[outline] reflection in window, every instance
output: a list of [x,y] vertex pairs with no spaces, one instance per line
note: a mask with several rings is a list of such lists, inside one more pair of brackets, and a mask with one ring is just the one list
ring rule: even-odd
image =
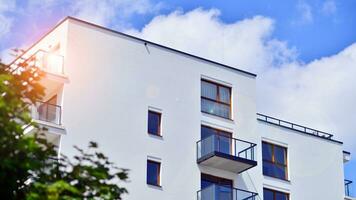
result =
[[213,128],[206,126],[201,126],[201,130],[202,148],[202,155],[209,153],[213,151],[216,151],[227,154],[231,154],[232,149],[231,144],[232,146],[232,133]]
[[287,180],[288,175],[287,174],[287,149],[284,147],[264,142],[262,144],[263,164],[263,174],[269,176],[285,180]]
[[147,163],[147,184],[158,186],[160,186],[160,170],[161,164],[159,162],[148,160]]
[[156,112],[152,111],[149,111],[148,114],[148,133],[151,134],[160,136],[161,134],[161,113]]
[[201,111],[207,113],[230,119],[231,117],[231,88],[215,83],[209,81],[203,80],[201,82]]

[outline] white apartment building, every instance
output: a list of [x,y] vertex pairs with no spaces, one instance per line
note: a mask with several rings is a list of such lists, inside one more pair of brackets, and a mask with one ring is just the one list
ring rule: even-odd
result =
[[[354,199],[347,193],[344,181],[344,163],[350,160],[350,153],[343,151],[343,143],[334,139],[332,135],[327,133],[257,113],[256,108],[256,75],[245,71],[99,26],[70,17],[67,17],[32,46],[21,56],[44,70],[46,74],[42,82],[46,89],[45,99],[33,108],[33,116],[40,125],[48,128],[47,138],[58,145],[60,152],[69,155],[73,153],[73,144],[85,147],[89,141],[97,141],[105,154],[121,167],[128,168],[130,181],[124,185],[130,193],[123,198],[129,200],[155,199],[164,200],[333,200]],[[11,65],[16,66],[20,59],[16,59]],[[30,134],[32,129],[27,130]]]

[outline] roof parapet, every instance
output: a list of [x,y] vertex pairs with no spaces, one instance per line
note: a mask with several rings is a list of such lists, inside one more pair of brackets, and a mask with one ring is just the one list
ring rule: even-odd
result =
[[257,120],[261,121],[278,126],[292,130],[297,131],[301,133],[319,138],[330,141],[335,142],[340,144],[344,144],[340,141],[334,140],[332,134],[321,131],[311,128],[297,124],[287,121],[279,119],[269,116],[263,114],[257,113]]

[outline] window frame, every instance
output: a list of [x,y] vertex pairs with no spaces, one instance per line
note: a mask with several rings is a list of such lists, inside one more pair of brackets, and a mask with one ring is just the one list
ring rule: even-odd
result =
[[[205,173],[201,173],[201,183],[203,179],[204,180],[211,182],[213,184],[219,185],[220,186],[229,187],[233,188],[234,186],[234,180],[221,177],[212,175],[210,174]],[[202,187],[201,189],[203,189]]]
[[[233,139],[233,133],[229,131],[224,130],[210,126],[209,125],[201,124],[201,128],[204,128],[202,127],[206,128],[211,129],[217,132],[214,134],[222,137],[225,137],[231,139]],[[206,138],[202,138],[200,139],[204,139]]]
[[[285,170],[285,176],[286,177],[282,178],[272,175],[270,175],[263,173],[263,175],[270,177],[276,178],[281,180],[285,180],[288,181],[289,174],[288,171],[288,148],[283,146],[272,143],[266,141],[262,141],[262,164],[263,166],[261,167],[264,167],[264,163],[266,162],[277,167],[283,167]],[[276,161],[275,151],[275,147],[282,148],[284,151],[284,157],[285,163],[280,163]],[[266,144],[270,146],[271,146],[272,161],[263,158],[263,145]]]
[[[232,87],[230,86],[225,85],[206,79],[202,78],[201,81],[201,88],[202,86],[202,82],[206,82],[215,85],[216,89],[216,99],[212,99],[208,97],[203,96],[201,92],[201,99],[202,99],[213,102],[215,103],[224,105],[229,107],[229,117],[226,117],[212,113],[207,112],[202,110],[202,106],[201,108],[201,112],[219,117],[223,117],[221,118],[232,120]],[[220,87],[222,87],[228,89],[229,93],[229,103],[227,103],[223,101],[221,101],[220,92]]]
[[[160,162],[148,159],[147,161],[146,174],[146,184],[158,187],[161,187],[161,164]],[[149,163],[153,164],[158,165],[157,171],[158,170],[156,173],[157,173],[157,183],[150,183],[149,180],[148,167]]]
[[[204,128],[211,129],[215,132],[214,135],[218,137],[218,149],[220,153],[224,153],[222,152],[221,151],[221,146],[220,142],[221,138],[225,138],[229,140],[229,155],[232,155],[233,153],[233,132],[226,131],[221,129],[217,128],[207,125],[201,124],[201,135],[202,133],[202,129]],[[203,140],[207,138],[208,137],[202,138],[201,136],[201,140]],[[209,137],[211,137],[210,135]],[[215,146],[214,147],[215,149]]]
[[[285,192],[280,192],[282,191],[275,190],[268,188],[263,188],[263,194],[265,190],[267,190],[273,193],[273,200],[276,200],[276,193],[278,193],[283,194],[287,196],[287,200],[290,200],[290,194]],[[262,200],[265,200],[265,196],[264,199]]]
[[[162,113],[157,111],[152,110],[148,110],[147,117],[147,133],[150,135],[159,136],[157,137],[162,137]],[[149,115],[150,117],[150,113],[157,114],[159,116],[158,129],[158,133],[151,133],[149,129],[150,120]]]

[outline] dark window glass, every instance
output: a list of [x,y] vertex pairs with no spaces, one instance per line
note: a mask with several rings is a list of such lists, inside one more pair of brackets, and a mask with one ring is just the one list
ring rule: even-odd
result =
[[218,91],[217,85],[214,84],[209,82],[203,81],[202,80],[201,92],[202,96],[203,96],[210,99],[217,100],[217,93],[218,95],[217,91]]
[[201,126],[201,139],[204,139],[213,135],[214,135],[218,134],[218,130],[211,128],[207,126]]
[[276,194],[276,198],[274,199],[279,200],[288,200],[288,198],[287,194],[282,193],[278,192],[274,193]]
[[230,88],[225,87],[221,87],[220,85],[219,90],[219,96],[220,98],[218,99],[222,100],[220,101],[228,104],[230,104]]
[[[202,199],[209,199],[228,200],[232,200],[233,198],[233,191],[232,187],[233,185],[233,181],[231,180],[218,177],[205,174],[201,174],[201,189],[202,189],[201,193]],[[213,186],[211,185],[215,184],[215,186],[209,188],[209,186]]]
[[280,164],[285,164],[286,162],[285,157],[286,159],[285,148],[277,146],[275,146],[274,149],[275,161]]
[[231,88],[205,80],[201,80],[201,111],[207,113],[215,115],[226,118],[231,118]]
[[161,135],[161,129],[160,131],[161,123],[161,114],[156,112],[150,111],[148,113],[148,133],[150,134],[157,135]]
[[286,179],[286,171],[285,166],[281,165],[283,166],[279,165],[275,165],[275,171],[274,169],[276,177],[280,179]]
[[272,161],[272,146],[266,143],[263,143],[262,145],[263,151],[262,149],[263,155],[263,159],[266,160]]
[[231,136],[232,138],[232,134],[228,132],[216,129],[206,126],[201,126],[201,130],[202,148],[202,155],[204,155],[213,152],[211,151],[216,151],[228,154],[231,154],[231,149],[232,141]]
[[263,193],[264,197],[264,200],[274,200],[274,195],[273,191],[264,189]]
[[269,189],[264,188],[263,195],[264,193],[264,200],[289,200],[289,194],[284,193],[282,192],[276,191]]
[[148,160],[147,163],[147,184],[159,186],[160,184],[160,163],[153,161]]
[[265,162],[264,160],[263,165],[263,173],[264,175],[273,176],[271,175],[275,174],[274,169],[274,165],[272,163],[268,162]]
[[233,182],[232,180],[218,177],[206,174],[201,174],[201,188],[203,189],[213,184],[217,184],[217,185],[225,187],[232,188],[233,184]]
[[264,142],[262,144],[263,164],[263,174],[269,176],[277,178],[286,180],[288,175],[287,174],[287,149],[284,147]]

